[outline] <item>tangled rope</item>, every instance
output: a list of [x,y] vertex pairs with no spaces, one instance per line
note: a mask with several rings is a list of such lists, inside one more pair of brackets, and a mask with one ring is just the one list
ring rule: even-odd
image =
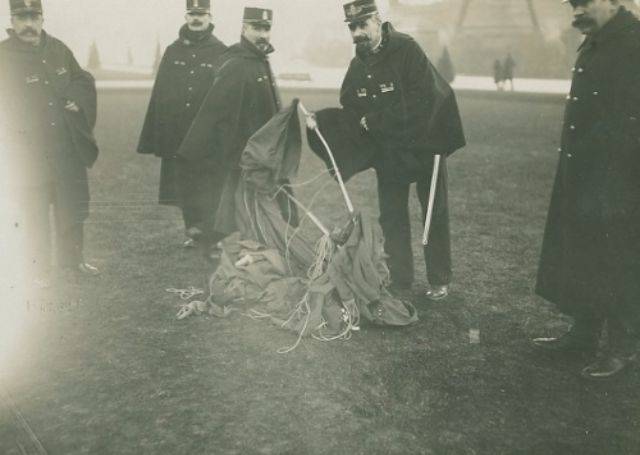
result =
[[320,333],[321,329],[326,328],[326,322],[323,322],[320,327],[317,328],[318,334],[312,333],[313,338],[319,341],[328,342],[338,340],[340,339],[347,340],[351,339],[352,333],[360,330],[360,313],[354,298],[342,303],[343,322],[345,325],[344,329],[338,334],[328,337]]
[[204,290],[191,286],[184,289],[173,288],[169,288],[164,291],[169,293],[176,294],[183,300],[187,301],[198,295],[204,294]]

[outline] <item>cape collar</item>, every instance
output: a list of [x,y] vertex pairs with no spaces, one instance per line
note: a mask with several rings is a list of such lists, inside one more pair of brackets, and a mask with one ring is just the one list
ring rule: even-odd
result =
[[42,51],[45,47],[49,38],[47,33],[43,29],[41,32],[41,36],[40,43],[36,46],[25,42],[21,40],[13,29],[7,29],[6,31],[9,36],[9,40],[12,44],[14,49],[24,52],[37,53]]
[[179,35],[179,39],[183,44],[187,45],[198,44],[204,42],[212,36],[214,28],[214,24],[209,24],[208,28],[202,31],[191,31],[186,23],[180,28]]
[[261,59],[267,59],[268,55],[275,51],[274,47],[270,43],[266,52],[264,52],[259,49],[252,43],[243,36],[242,36],[239,44],[242,49],[248,54]]
[[615,37],[618,33],[627,28],[634,25],[637,21],[631,12],[630,12],[623,6],[621,6],[615,15],[599,30],[594,34],[587,37],[578,48],[578,51],[587,48],[592,47],[609,40]]

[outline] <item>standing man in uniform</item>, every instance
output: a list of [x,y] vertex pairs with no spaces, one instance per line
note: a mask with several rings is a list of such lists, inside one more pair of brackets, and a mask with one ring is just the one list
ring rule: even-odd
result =
[[227,47],[213,35],[214,26],[211,22],[210,0],[186,0],[186,22],[180,30],[178,39],[166,49],[161,61],[138,146],[138,153],[153,154],[162,158],[161,166],[159,200],[161,204],[179,206],[182,211],[187,237],[184,247],[193,247],[199,240],[207,256],[212,253],[219,238],[213,229],[213,218],[219,199],[222,177],[217,164],[205,159],[189,162],[177,156],[177,151],[214,79],[215,68]]
[[35,281],[46,287],[51,264],[50,225],[49,214],[51,205],[54,210],[58,267],[71,269],[83,275],[98,275],[98,269],[86,263],[83,257],[83,223],[88,215],[89,193],[87,170],[97,159],[98,150],[93,134],[96,117],[96,91],[93,77],[82,69],[67,46],[43,30],[43,12],[41,0],[10,0],[11,22],[8,39],[0,43],[0,109],[2,134],[5,138],[3,164],[7,169],[7,179],[2,178],[5,189],[19,204],[20,220],[16,220],[15,227],[24,231],[28,246],[25,252]]
[[417,193],[423,209],[423,219],[426,209],[435,154],[440,154],[442,158],[435,199],[435,208],[428,247],[423,248],[430,286],[425,294],[429,299],[438,300],[447,297],[452,276],[447,191],[447,172],[444,158],[466,144],[454,94],[447,82],[439,75],[421,48],[410,36],[397,32],[389,22],[382,23],[374,0],[357,0],[344,5],[345,16],[356,48],[356,55],[350,64],[341,89],[340,101],[344,108],[360,119],[359,127],[361,134],[368,135],[376,147],[374,164],[377,174],[380,217],[393,287],[399,290],[408,290],[412,286],[414,275],[408,200],[410,184],[417,181]]
[[220,68],[213,85],[209,91],[201,108],[180,148],[179,155],[189,161],[196,162],[203,159],[210,159],[223,169],[226,175],[225,187],[216,216],[216,227],[221,233],[230,234],[236,230],[235,217],[235,194],[241,175],[239,164],[242,153],[250,137],[273,117],[280,110],[280,98],[268,58],[274,50],[270,42],[273,13],[270,9],[246,7],[244,11],[241,38],[240,42],[231,46],[223,58],[224,62]]
[[620,372],[636,357],[640,328],[640,22],[616,0],[569,0],[573,10],[573,25],[587,37],[579,49],[566,106],[558,167],[550,204],[539,267],[536,292],[575,320],[567,334],[557,338],[538,338],[533,341],[537,347],[550,351],[591,357],[597,351],[604,326],[607,334],[606,346],[602,356],[581,372],[587,378],[608,378]]

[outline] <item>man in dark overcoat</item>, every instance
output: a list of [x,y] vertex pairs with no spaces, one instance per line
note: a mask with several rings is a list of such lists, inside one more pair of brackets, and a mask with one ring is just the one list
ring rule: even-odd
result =
[[201,108],[179,150],[179,155],[189,161],[197,161],[203,159],[211,159],[224,168],[226,177],[223,193],[216,216],[216,229],[226,235],[238,230],[235,221],[235,195],[241,174],[239,164],[242,153],[250,137],[263,126],[279,111],[281,104],[276,82],[267,56],[275,50],[270,43],[270,38],[273,15],[272,10],[248,7],[244,9],[241,41],[231,46],[223,58],[223,62]]
[[81,68],[68,47],[42,30],[43,20],[41,0],[10,0],[12,28],[8,30],[10,38],[0,43],[0,85],[2,126],[5,141],[3,162],[9,171],[7,180],[3,179],[4,188],[19,202],[20,221],[16,220],[15,226],[24,228],[27,241],[27,257],[37,281],[46,285],[50,268],[50,205],[54,208],[55,227],[58,265],[86,275],[97,275],[99,270],[83,261],[83,224],[88,215],[89,193],[87,170],[96,161],[98,150],[93,134],[96,117],[96,91],[93,77]]
[[219,239],[213,228],[213,219],[220,195],[221,183],[220,166],[206,159],[189,162],[176,156],[178,149],[201,105],[208,90],[213,82],[216,66],[227,47],[213,35],[214,26],[211,22],[210,0],[187,0],[186,22],[180,29],[178,39],[166,49],[160,64],[138,146],[138,153],[151,154],[162,158],[160,177],[159,200],[161,204],[181,207],[187,238],[183,246],[192,248],[200,239],[205,252],[209,253],[211,246],[216,244]]
[[573,25],[587,35],[579,49],[570,92],[567,97],[558,168],[551,198],[537,280],[537,293],[574,319],[574,326],[560,338],[542,338],[534,340],[536,346],[552,351],[592,355],[596,352],[605,324],[607,336],[604,354],[581,373],[588,378],[608,378],[622,371],[636,355],[640,324],[640,22],[616,0],[570,0],[574,17]]
[[367,135],[376,146],[374,167],[377,173],[380,219],[393,286],[398,289],[409,289],[412,285],[414,274],[408,201],[411,182],[417,182],[417,193],[425,215],[430,188],[434,156],[439,153],[442,157],[435,198],[435,206],[429,244],[423,251],[430,285],[426,296],[434,301],[447,297],[452,275],[447,186],[446,157],[466,144],[455,96],[449,85],[438,73],[416,41],[409,36],[398,32],[388,22],[382,23],[374,0],[357,0],[344,5],[345,16],[356,48],[356,55],[351,62],[341,88],[340,101],[344,108],[360,120],[361,134]]

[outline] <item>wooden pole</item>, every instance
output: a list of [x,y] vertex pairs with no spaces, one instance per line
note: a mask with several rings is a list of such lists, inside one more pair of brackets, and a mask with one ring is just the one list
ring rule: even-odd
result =
[[435,155],[431,182],[429,194],[428,203],[423,235],[423,240],[422,242],[424,246],[428,246],[429,235],[433,214],[434,205],[435,201],[435,197],[437,186],[437,182],[439,174],[441,155]]

